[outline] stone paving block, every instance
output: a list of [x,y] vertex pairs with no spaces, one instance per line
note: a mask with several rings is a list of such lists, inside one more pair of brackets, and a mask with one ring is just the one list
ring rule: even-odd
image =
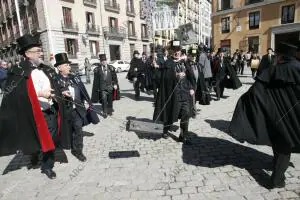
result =
[[178,195],[172,196],[172,200],[188,200],[189,198],[187,194],[181,194],[183,195]]
[[214,191],[214,187],[211,185],[205,185],[207,186],[197,187],[198,194],[199,193],[209,193],[213,191]]
[[181,194],[181,190],[179,189],[169,189],[171,190],[166,190],[166,195],[170,196],[177,195]]
[[300,197],[300,196],[295,193],[296,192],[290,191],[283,191],[278,193],[280,194],[280,195],[283,199],[294,198]]
[[171,182],[173,183],[169,183],[169,187],[172,189],[182,188],[186,186],[186,183],[184,182]]
[[266,193],[262,194],[266,200],[272,200],[279,199],[282,197],[276,192],[271,192],[273,191]]
[[197,193],[197,188],[195,187],[183,187],[185,188],[181,188],[182,193],[185,194],[190,194]]
[[204,183],[200,180],[198,181],[192,181],[186,182],[186,185],[189,186],[193,186],[197,187],[204,186]]
[[248,194],[243,196],[248,200],[264,200],[263,196],[260,194]]

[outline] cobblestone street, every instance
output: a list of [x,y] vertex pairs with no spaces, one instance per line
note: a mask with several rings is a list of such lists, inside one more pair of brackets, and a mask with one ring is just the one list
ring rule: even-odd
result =
[[[26,169],[30,159],[22,154],[0,158],[0,171],[5,174],[0,176],[0,199],[51,200],[177,200],[225,199],[236,200],[249,199],[258,200],[263,199],[267,200],[276,199],[300,199],[300,154],[292,154],[291,165],[286,172],[286,188],[269,190],[263,186],[271,174],[272,161],[273,155],[270,147],[241,144],[227,134],[227,130],[238,98],[251,86],[254,80],[250,77],[251,72],[247,70],[247,74],[239,78],[243,83],[243,87],[237,90],[225,90],[226,99],[219,101],[214,101],[208,106],[197,105],[201,110],[196,119],[191,119],[190,126],[190,133],[191,145],[184,145],[173,139],[179,136],[179,130],[171,132],[174,136],[164,140],[158,135],[139,134],[125,130],[127,119],[132,117],[152,119],[153,109],[153,96],[142,93],[141,101],[135,101],[133,87],[125,78],[126,73],[118,73],[121,90],[121,100],[114,103],[115,114],[107,119],[101,119],[101,124],[85,126],[84,151],[88,159],[86,163],[81,163],[69,151],[65,152],[69,163],[65,162],[63,153],[58,152],[58,159],[63,163],[56,162],[54,169],[58,177],[52,181],[40,173],[40,169]],[[112,153],[118,151],[137,151],[140,155],[132,154],[125,158],[112,158]],[[86,87],[91,92],[92,83]]]

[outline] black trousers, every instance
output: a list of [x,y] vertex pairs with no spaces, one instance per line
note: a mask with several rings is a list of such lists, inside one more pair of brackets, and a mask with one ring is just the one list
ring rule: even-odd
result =
[[83,146],[83,131],[82,129],[83,121],[82,119],[76,110],[77,109],[73,109],[72,114],[71,122],[72,128],[72,151],[78,152],[82,152]]
[[[192,106],[190,101],[189,103],[188,99],[187,101],[179,101],[178,104],[179,114],[178,118],[180,119],[180,135],[183,137],[187,137],[188,133],[188,128],[190,115],[191,107],[189,106]],[[167,133],[171,126],[172,126],[172,122],[167,122],[165,123],[164,124],[164,133]]]
[[113,108],[113,96],[112,92],[111,92],[104,90],[105,91],[101,91],[102,104],[103,112],[105,113],[112,114]]
[[240,66],[240,74],[243,75],[244,71],[244,65],[245,67],[244,62],[242,62]]
[[137,77],[135,77],[133,81],[133,85],[135,93],[135,97],[139,97],[140,95],[140,91],[141,79]]
[[289,148],[283,149],[285,148],[278,148],[272,147],[274,156],[273,165],[273,170],[272,174],[271,179],[274,184],[278,184],[284,181],[285,179],[284,173],[285,173],[288,168],[290,160],[291,155],[291,151]]
[[224,85],[224,81],[222,80],[217,80],[216,83],[216,93],[217,99],[221,99],[219,98],[223,96],[225,86]]
[[[43,111],[44,117],[48,126],[48,129],[51,135],[54,142],[56,143],[57,137],[56,139],[58,129],[57,118],[57,113],[56,109],[52,106],[51,108],[45,111]],[[41,165],[41,169],[52,169],[54,166],[55,157],[54,159],[55,153],[53,149],[52,151],[44,152],[43,153],[42,161]]]

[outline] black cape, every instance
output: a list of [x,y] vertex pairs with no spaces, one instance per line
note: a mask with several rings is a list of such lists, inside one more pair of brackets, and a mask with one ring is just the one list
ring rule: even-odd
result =
[[230,126],[230,131],[233,137],[242,142],[246,141],[252,144],[263,145],[269,145],[277,149],[290,148],[292,152],[300,152],[300,85],[300,62],[293,58],[289,58],[284,62],[266,70],[260,75],[252,86],[239,100],[235,109]]
[[[92,92],[91,100],[93,103],[97,103],[101,102],[101,93],[99,93],[103,90],[105,90],[105,88],[103,88],[103,85],[101,85],[103,81],[102,73],[100,72],[103,70],[99,69],[103,66],[99,64],[94,70],[94,76]],[[112,78],[112,85],[117,85],[117,90],[113,89],[113,100],[119,100],[120,98],[120,87],[119,87],[117,75],[115,70],[112,65],[108,65],[108,69],[110,70]]]
[[[57,141],[53,141],[50,135],[44,138],[40,138],[36,124],[40,124],[40,119],[35,119],[33,112],[34,108],[40,108],[39,103],[32,105],[29,95],[33,93],[28,87],[28,83],[31,76],[32,64],[27,60],[21,62],[19,66],[15,66],[8,75],[7,82],[5,90],[0,109],[0,156],[3,156],[15,154],[17,150],[21,150],[25,154],[31,154],[43,149],[42,146],[53,143],[58,144],[65,149],[70,149],[71,145],[71,138],[67,122],[64,120],[67,119],[65,106],[59,100],[57,104],[60,116],[59,120],[60,130],[56,137]],[[43,70],[50,80],[52,86],[55,91],[55,95],[61,96],[58,85],[55,82],[55,71],[47,66],[48,67],[43,67]]]
[[[177,80],[175,70],[176,63],[170,57],[165,63],[163,67],[162,69],[161,67],[162,72],[161,76],[160,87],[158,91],[158,95],[156,99],[154,112],[153,116],[153,120],[157,120],[158,122],[162,122],[166,123],[171,124],[179,120],[178,119],[178,118],[180,110],[178,108],[178,101],[175,94],[171,95],[173,91],[176,86],[178,81]],[[190,81],[191,89],[195,89],[191,86],[193,86],[193,75],[189,68],[186,68],[186,75],[188,80]],[[191,95],[190,101],[191,105],[190,116],[192,115],[192,97]],[[164,109],[164,106],[167,101],[170,96],[170,99]]]

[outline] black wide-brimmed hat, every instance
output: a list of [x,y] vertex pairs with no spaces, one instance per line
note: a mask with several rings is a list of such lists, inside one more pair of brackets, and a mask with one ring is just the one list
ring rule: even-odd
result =
[[133,55],[138,54],[140,54],[139,51],[135,50],[133,53]]
[[289,56],[295,56],[297,51],[297,46],[294,45],[287,42],[281,42],[276,49],[276,53],[279,54]]
[[107,54],[99,54],[99,57],[100,61],[106,61],[107,60],[106,55]]
[[169,45],[170,50],[179,51],[181,51],[182,47],[181,48],[181,44],[179,40],[173,40],[169,42],[170,47]]
[[55,62],[54,66],[56,67],[63,64],[67,64],[65,63],[69,64],[71,63],[68,59],[67,53],[59,53],[55,55],[56,64]]
[[40,47],[42,45],[39,40],[39,37],[37,36],[33,36],[30,34],[26,34],[22,36],[16,40],[19,46],[19,54],[24,54],[26,50],[27,50],[33,47]]

